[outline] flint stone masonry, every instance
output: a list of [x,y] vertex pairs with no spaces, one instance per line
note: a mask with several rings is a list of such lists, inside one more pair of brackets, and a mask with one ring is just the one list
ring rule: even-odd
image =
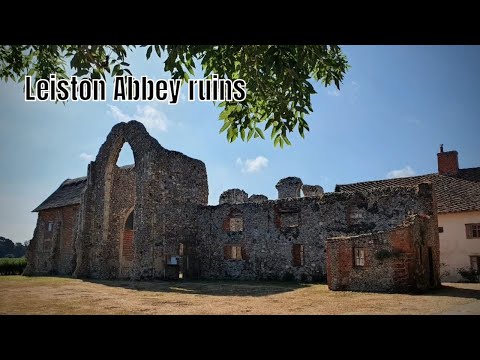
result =
[[276,188],[278,192],[278,199],[291,198],[300,198],[300,191],[303,184],[301,179],[297,177],[288,177],[282,179],[276,184]]
[[[68,180],[38,208],[39,215],[33,239],[27,253],[28,264],[25,274],[61,274],[84,278],[173,279],[211,279],[324,281],[328,279],[330,288],[335,290],[406,291],[438,286],[438,234],[434,230],[436,222],[436,207],[432,184],[407,187],[390,187],[361,192],[324,193],[320,186],[303,186],[305,197],[300,197],[301,178],[291,177],[280,180],[276,186],[279,193],[279,200],[269,200],[263,195],[249,195],[241,189],[226,190],[220,197],[219,205],[207,206],[208,192],[207,174],[204,163],[177,152],[166,150],[149,135],[141,123],[132,121],[115,125],[94,161],[89,164],[87,179]],[[378,250],[395,248],[404,251],[403,260],[406,265],[402,269],[396,262],[386,263],[366,262],[369,266],[362,274],[352,269],[352,250],[361,242],[367,249],[367,255]],[[134,154],[135,165],[120,168],[115,165],[123,143],[128,141]],[[415,246],[422,238],[422,262],[413,267],[409,265],[416,256]],[[49,221],[55,224],[51,232],[46,231]],[[76,188],[66,188],[71,182]]]
[[303,185],[302,188],[303,193],[305,197],[321,197],[324,195],[324,191],[322,187],[318,185]]
[[221,194],[219,200],[219,204],[223,204],[227,203],[232,204],[239,204],[244,203],[248,201],[248,195],[245,191],[238,189],[231,189],[226,191]]
[[248,198],[248,202],[253,202],[258,203],[266,201],[268,201],[268,197],[264,195],[252,195]]

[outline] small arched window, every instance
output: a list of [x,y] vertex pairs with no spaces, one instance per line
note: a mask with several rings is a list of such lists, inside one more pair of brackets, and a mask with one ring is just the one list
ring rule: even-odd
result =
[[132,210],[127,219],[125,223],[125,230],[132,230],[134,229],[133,226],[134,211]]

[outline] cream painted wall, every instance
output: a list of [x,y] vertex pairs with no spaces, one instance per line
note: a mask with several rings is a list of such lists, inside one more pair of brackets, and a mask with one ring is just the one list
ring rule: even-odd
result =
[[468,239],[466,237],[465,223],[480,223],[480,211],[474,212],[466,212],[442,214],[438,214],[438,219],[439,227],[443,227],[444,233],[439,233],[440,247],[440,262],[448,265],[440,268],[441,273],[445,270],[451,272],[449,276],[442,277],[442,281],[460,281],[462,278],[455,269],[462,267],[470,268],[470,255],[476,255],[480,256],[480,238]]

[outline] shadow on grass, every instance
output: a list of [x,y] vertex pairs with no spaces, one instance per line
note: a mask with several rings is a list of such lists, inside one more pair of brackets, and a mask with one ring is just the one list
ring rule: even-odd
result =
[[480,288],[478,289],[458,288],[453,286],[442,284],[441,288],[429,291],[424,295],[442,296],[449,297],[454,297],[472,299],[480,299]]
[[223,280],[215,281],[164,281],[160,280],[156,281],[103,280],[102,280],[83,279],[84,281],[114,287],[120,287],[133,290],[144,291],[172,293],[193,294],[215,296],[252,296],[256,297],[265,296],[289,292],[302,288],[310,286],[311,285],[290,282],[258,281],[227,281]]

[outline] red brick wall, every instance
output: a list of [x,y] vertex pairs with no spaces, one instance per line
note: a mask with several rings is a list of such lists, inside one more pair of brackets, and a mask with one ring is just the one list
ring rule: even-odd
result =
[[133,259],[133,248],[134,230],[124,230],[123,239],[123,243],[122,254],[123,258],[127,261],[132,261]]
[[[330,290],[403,292],[421,290],[439,286],[437,259],[433,259],[433,274],[431,274],[427,248],[431,247],[434,257],[438,247],[435,232],[430,230],[437,227],[436,218],[424,216],[417,216],[410,224],[382,233],[345,237],[331,238],[327,239],[327,279]],[[353,251],[356,247],[364,248],[365,257],[365,266],[354,266]]]
[[414,281],[413,277],[415,269],[415,250],[413,245],[414,237],[412,226],[407,228],[401,228],[392,232],[389,237],[393,250],[398,253],[402,253],[402,256],[397,258],[392,258],[393,276],[393,281],[398,289],[407,289]]
[[[72,274],[74,265],[74,235],[76,219],[79,209],[79,205],[72,205],[58,208],[39,211],[39,218],[42,231],[37,245],[40,252],[38,259],[40,263],[36,264],[41,268],[41,272],[64,275],[68,275]],[[48,223],[53,221],[53,227],[52,231],[48,231]]]
[[62,253],[66,252],[71,253],[73,252],[73,245],[74,227],[78,210],[78,206],[70,206],[62,208],[63,216],[62,230],[61,247],[60,246]]
[[442,152],[437,154],[438,164],[438,173],[442,175],[457,175],[459,167],[458,158],[458,151],[450,151],[448,152]]

